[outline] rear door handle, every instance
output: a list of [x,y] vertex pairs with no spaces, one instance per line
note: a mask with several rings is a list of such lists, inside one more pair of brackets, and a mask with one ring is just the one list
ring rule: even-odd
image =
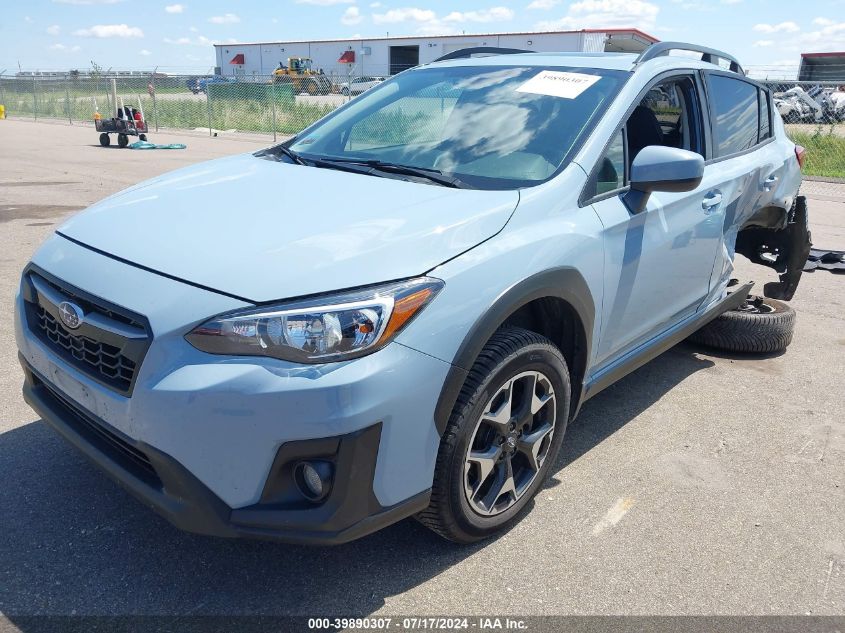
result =
[[776,175],[771,175],[764,181],[763,185],[766,190],[769,190],[778,180],[778,176]]
[[721,204],[722,200],[722,194],[719,192],[714,192],[705,196],[702,201],[702,208],[709,212],[711,211],[716,207]]

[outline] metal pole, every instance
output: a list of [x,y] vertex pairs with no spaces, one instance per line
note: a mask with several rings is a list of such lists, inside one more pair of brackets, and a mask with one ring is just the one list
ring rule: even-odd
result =
[[206,92],[207,110],[208,118],[209,136],[212,137],[212,118],[210,100],[211,87],[210,83],[206,83]]
[[277,136],[276,131],[277,127],[276,122],[276,100],[275,81],[271,85],[272,112],[272,120],[273,136],[274,144],[277,140]]
[[4,75],[6,71],[5,69],[2,71],[0,71],[0,104],[5,104],[7,103],[6,99],[5,90],[3,79],[3,75]]
[[38,109],[37,103],[36,86],[36,78],[37,77],[33,76],[33,113],[35,121],[37,121]]
[[113,104],[112,116],[116,116],[118,105],[117,88],[116,83],[116,79],[112,77],[111,81],[111,85]]
[[153,88],[152,93],[153,117],[154,119],[156,132],[160,131],[159,130],[159,125],[157,115],[157,105],[156,98],[155,79],[158,66],[156,66],[153,72],[151,79],[151,84]]
[[71,111],[70,100],[68,81],[67,76],[65,80],[66,96],[66,106],[69,124],[73,124]]

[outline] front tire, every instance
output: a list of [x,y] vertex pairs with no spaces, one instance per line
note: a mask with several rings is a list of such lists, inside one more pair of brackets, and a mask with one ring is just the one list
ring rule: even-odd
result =
[[460,543],[471,543],[504,531],[522,517],[529,503],[544,483],[559,451],[567,425],[570,402],[570,381],[566,363],[558,348],[542,335],[519,328],[503,328],[495,333],[484,347],[469,374],[456,402],[440,444],[430,506],[416,517],[425,525],[447,539]]
[[108,147],[110,144],[110,138],[108,134],[106,133],[101,133],[99,136],[99,141],[100,145],[104,147]]
[[128,135],[121,133],[119,134],[118,135],[118,144],[119,148],[125,148],[129,143]]

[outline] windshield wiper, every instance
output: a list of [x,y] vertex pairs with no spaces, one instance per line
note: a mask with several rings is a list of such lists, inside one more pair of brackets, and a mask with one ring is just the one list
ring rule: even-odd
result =
[[327,163],[331,165],[350,165],[367,167],[377,171],[395,174],[412,176],[422,178],[441,185],[454,188],[463,188],[468,186],[458,178],[446,175],[440,170],[432,168],[418,167],[398,164],[372,159],[352,159],[323,157],[313,162],[318,163]]
[[278,145],[275,149],[281,154],[287,157],[295,163],[295,164],[304,165],[306,164],[302,157],[294,151],[283,145]]

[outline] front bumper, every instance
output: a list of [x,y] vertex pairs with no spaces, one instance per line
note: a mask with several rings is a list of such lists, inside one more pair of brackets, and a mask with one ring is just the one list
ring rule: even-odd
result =
[[[279,448],[258,503],[242,508],[232,509],[175,459],[150,445],[129,438],[71,402],[37,373],[21,356],[20,360],[25,374],[24,399],[49,425],[124,488],[178,528],[191,532],[213,536],[266,538],[304,544],[338,544],[354,540],[422,510],[429,504],[430,491],[425,491],[391,507],[382,507],[373,494],[372,487],[382,427],[381,423],[343,436],[286,443]],[[296,499],[291,493],[291,464],[312,457],[330,458],[334,465],[334,482],[326,499],[317,506]]]
[[[24,396],[41,416],[130,490],[181,528],[208,534],[270,536],[296,542],[343,542],[420,509],[431,486],[440,437],[434,423],[434,406],[450,365],[397,343],[353,361],[306,367],[266,358],[213,356],[196,350],[184,340],[185,332],[211,315],[243,307],[239,301],[122,263],[56,236],[36,253],[32,264],[62,283],[63,288],[143,317],[152,338],[128,393],[102,383],[33,330],[24,292],[16,297],[15,336],[27,377]],[[280,455],[289,461],[312,450],[332,457],[339,471],[331,498],[319,506],[300,507],[282,493]],[[155,479],[116,458],[115,453],[83,431],[106,429],[107,444],[118,443],[122,456],[142,454]]]

